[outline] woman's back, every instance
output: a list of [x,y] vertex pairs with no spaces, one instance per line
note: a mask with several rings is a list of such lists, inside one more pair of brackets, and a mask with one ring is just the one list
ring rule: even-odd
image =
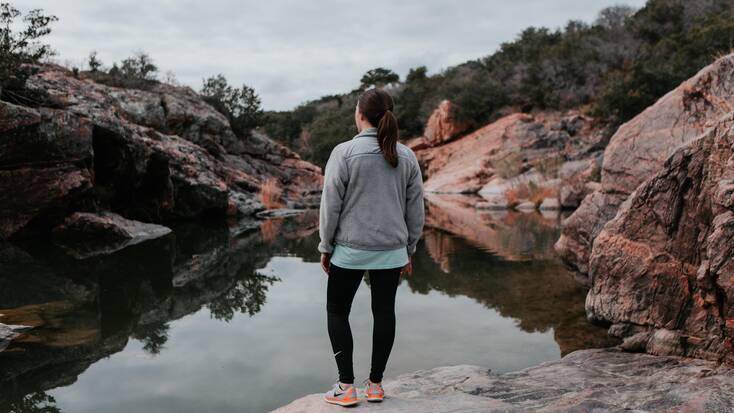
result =
[[419,166],[414,153],[404,145],[397,144],[398,163],[395,167],[385,161],[377,139],[377,130],[369,127],[349,141],[340,144],[333,150],[326,168],[321,214],[321,228],[327,231],[335,224],[333,243],[365,250],[388,250],[407,246],[410,253],[414,250],[423,222],[422,180]]

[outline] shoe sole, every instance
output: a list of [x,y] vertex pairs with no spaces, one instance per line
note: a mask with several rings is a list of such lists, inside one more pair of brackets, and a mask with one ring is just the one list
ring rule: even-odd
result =
[[367,398],[366,400],[371,403],[378,403],[383,401],[385,399],[381,398]]
[[359,400],[342,401],[336,400],[331,400],[327,398],[324,398],[324,401],[330,404],[338,405],[344,407],[352,406],[358,404]]

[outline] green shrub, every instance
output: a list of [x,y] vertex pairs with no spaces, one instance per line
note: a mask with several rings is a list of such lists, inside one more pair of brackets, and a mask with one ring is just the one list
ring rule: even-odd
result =
[[[50,24],[58,19],[53,15],[45,15],[41,9],[30,10],[23,16],[21,12],[8,3],[0,3],[0,99],[20,104],[31,105],[38,104],[36,92],[26,90],[26,81],[32,73],[32,69],[23,65],[36,63],[54,54],[50,46],[39,41],[51,32]],[[22,21],[20,29],[16,31],[18,17]]]
[[229,85],[225,77],[220,74],[204,80],[200,94],[206,102],[210,104],[221,113],[227,117],[233,130],[238,137],[248,137],[252,130],[261,124],[263,117],[260,100],[254,89],[244,84],[241,88],[234,88]]

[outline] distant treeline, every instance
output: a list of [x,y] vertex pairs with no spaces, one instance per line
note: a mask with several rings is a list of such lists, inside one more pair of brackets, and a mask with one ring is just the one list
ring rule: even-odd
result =
[[396,100],[396,108],[403,138],[419,136],[428,117],[442,99],[449,99],[459,106],[459,115],[479,126],[493,120],[508,111],[581,108],[602,123],[616,125],[631,118],[719,56],[730,52],[734,44],[734,3],[730,0],[651,0],[638,11],[626,6],[615,6],[602,10],[593,24],[570,20],[563,29],[527,28],[512,42],[503,43],[494,54],[449,68],[438,74],[429,76],[425,67],[413,68],[402,83],[389,69],[378,69],[365,75],[359,88],[343,95],[327,96],[301,105],[291,111],[266,113],[265,128],[268,134],[299,151],[308,160],[324,165],[334,145],[355,132],[351,115],[359,91],[372,85],[388,85]]

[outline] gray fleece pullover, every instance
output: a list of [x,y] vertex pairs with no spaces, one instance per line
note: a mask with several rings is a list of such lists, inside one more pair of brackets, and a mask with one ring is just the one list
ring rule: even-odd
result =
[[321,253],[332,253],[335,244],[363,250],[392,250],[406,246],[409,254],[414,253],[424,225],[423,183],[420,169],[415,155],[411,149],[400,143],[396,144],[399,158],[397,167],[392,167],[384,158],[379,147],[376,128],[367,128],[350,140],[337,145],[333,150],[325,168],[324,185],[321,199],[319,231],[321,241],[318,248]]

